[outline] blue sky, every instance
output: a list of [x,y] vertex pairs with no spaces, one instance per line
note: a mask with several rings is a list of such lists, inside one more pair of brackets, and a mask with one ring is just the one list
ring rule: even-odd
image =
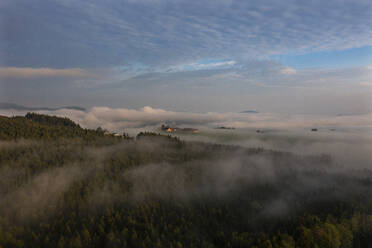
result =
[[[106,1],[4,0],[0,2],[0,99],[30,105],[82,105],[86,107],[101,105],[117,107],[139,108],[148,105],[155,107],[185,111],[238,111],[246,109],[257,109],[262,111],[310,113],[368,112],[371,98],[372,32],[372,2],[365,0],[331,0],[327,1],[269,0],[258,1],[228,0],[171,1],[165,0],[110,0]],[[320,104],[310,103],[315,97],[320,98]]]
[[277,55],[271,56],[271,60],[272,59],[287,66],[292,67],[296,69],[313,68],[335,68],[356,67],[372,65],[372,46],[365,46],[361,47],[342,50],[335,50],[316,52],[298,55],[293,55],[287,54]]

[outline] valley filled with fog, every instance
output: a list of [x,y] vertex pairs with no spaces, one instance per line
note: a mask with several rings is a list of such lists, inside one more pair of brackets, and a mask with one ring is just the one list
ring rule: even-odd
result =
[[[372,224],[372,143],[367,117],[359,116],[311,118],[315,127],[301,124],[298,117],[281,117],[271,114],[206,114],[162,112],[164,119],[152,119],[160,110],[146,109],[141,111],[129,110],[140,122],[107,112],[93,115],[94,111],[66,110],[48,111],[61,117],[35,113],[24,116],[11,110],[0,118],[0,212],[0,245],[7,247],[175,247],[364,247],[371,242]],[[333,123],[338,117],[350,126]],[[173,128],[161,128],[161,123],[172,123]],[[73,122],[62,114],[76,120],[80,118],[81,122]],[[125,110],[112,110],[117,114]]]

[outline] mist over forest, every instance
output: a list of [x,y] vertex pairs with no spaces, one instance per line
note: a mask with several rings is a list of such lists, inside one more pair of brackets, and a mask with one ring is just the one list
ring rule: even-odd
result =
[[175,0],[32,0],[0,0],[0,248],[297,248],[372,248],[372,0]]
[[[315,132],[307,128],[281,129],[263,129],[243,128],[223,130],[206,127],[197,133],[168,133],[150,125],[147,132],[140,132],[135,135],[123,134],[116,135],[101,128],[87,129],[67,118],[30,113],[25,116],[0,117],[0,246],[5,247],[338,247],[369,247],[372,235],[372,140],[357,128],[320,129]],[[131,132],[142,130],[134,127]]]

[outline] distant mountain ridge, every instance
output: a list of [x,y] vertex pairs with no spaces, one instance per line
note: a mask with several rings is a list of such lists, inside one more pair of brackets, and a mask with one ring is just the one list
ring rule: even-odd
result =
[[238,113],[252,113],[256,114],[260,112],[253,110],[245,110],[247,111],[242,111]]
[[35,111],[39,110],[54,111],[62,109],[69,109],[73,110],[86,111],[86,109],[82,107],[76,106],[65,106],[53,108],[45,107],[29,107],[12,103],[2,102],[0,102],[0,109],[11,109],[23,111]]

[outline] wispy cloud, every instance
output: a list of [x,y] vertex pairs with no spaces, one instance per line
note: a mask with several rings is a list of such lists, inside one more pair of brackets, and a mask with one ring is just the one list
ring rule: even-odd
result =
[[193,63],[185,66],[189,66],[196,69],[208,69],[223,68],[230,67],[236,64],[236,61],[231,60],[229,61],[219,61],[207,62],[203,62]]
[[282,74],[289,75],[296,74],[296,70],[290,67],[286,67],[280,70],[281,75]]
[[78,68],[58,69],[48,68],[44,68],[14,67],[0,67],[0,77],[7,78],[27,78],[50,77],[72,77],[76,78],[83,77],[90,77],[95,75],[93,73],[83,69]]

